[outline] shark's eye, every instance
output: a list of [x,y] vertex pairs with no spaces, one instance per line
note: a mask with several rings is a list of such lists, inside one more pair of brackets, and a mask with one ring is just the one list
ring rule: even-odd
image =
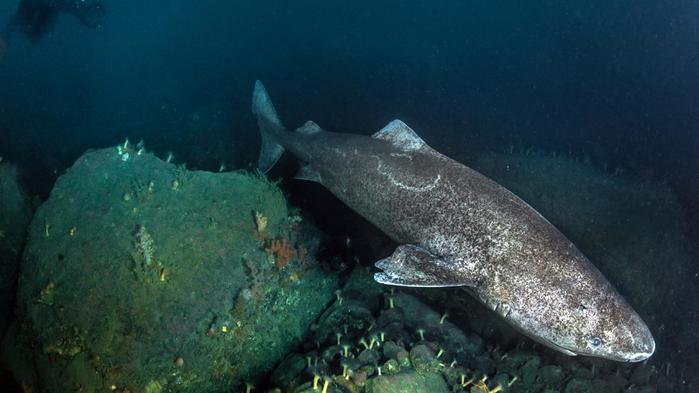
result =
[[597,347],[601,346],[603,342],[602,341],[599,337],[592,337],[589,342],[591,346],[596,348]]

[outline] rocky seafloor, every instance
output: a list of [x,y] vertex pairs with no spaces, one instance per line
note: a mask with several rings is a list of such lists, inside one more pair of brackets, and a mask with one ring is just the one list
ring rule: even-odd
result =
[[645,364],[624,364],[599,359],[570,357],[551,352],[520,337],[510,342],[508,348],[499,347],[497,341],[487,340],[477,332],[461,330],[462,323],[452,321],[450,307],[459,306],[459,301],[448,301],[449,307],[439,313],[413,294],[387,289],[376,284],[369,270],[357,267],[341,291],[337,292],[335,301],[311,328],[311,333],[299,350],[289,355],[275,370],[266,386],[269,392],[311,393],[316,392],[374,393],[423,392],[443,393],[450,392],[490,393],[498,392],[541,393],[563,392],[567,393],[618,392],[650,393],[658,391],[658,383],[667,383],[655,367]]

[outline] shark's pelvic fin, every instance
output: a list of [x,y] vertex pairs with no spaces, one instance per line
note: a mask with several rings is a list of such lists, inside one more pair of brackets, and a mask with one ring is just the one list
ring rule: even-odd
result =
[[392,121],[379,131],[372,135],[373,138],[384,140],[389,142],[398,148],[407,152],[419,150],[427,146],[427,144],[418,136],[416,132],[400,120],[397,119]]
[[307,164],[302,164],[299,170],[295,176],[295,179],[302,180],[311,181],[321,183],[321,176],[319,172],[311,167]]
[[376,262],[375,266],[384,271],[374,274],[375,281],[384,284],[412,287],[442,287],[465,286],[472,284],[460,278],[449,262],[442,259],[415,245],[399,245],[391,256]]
[[266,173],[274,166],[284,152],[284,148],[275,140],[275,134],[285,130],[269,97],[263,85],[260,81],[256,81],[252,101],[252,111],[257,117],[259,127],[261,135],[261,148],[258,160],[258,166],[261,171]]

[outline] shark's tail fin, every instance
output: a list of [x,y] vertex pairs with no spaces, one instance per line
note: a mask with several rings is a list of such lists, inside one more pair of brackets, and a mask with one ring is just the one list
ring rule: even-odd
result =
[[276,163],[284,152],[284,147],[278,143],[278,136],[282,134],[286,131],[280,120],[268,94],[260,81],[256,81],[252,99],[252,112],[256,115],[261,135],[261,148],[258,160],[258,168],[263,172],[268,172]]

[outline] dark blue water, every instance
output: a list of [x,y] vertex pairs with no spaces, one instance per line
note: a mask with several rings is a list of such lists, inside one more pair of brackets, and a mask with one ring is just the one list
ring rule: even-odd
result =
[[[107,16],[100,29],[88,29],[70,14],[61,14],[46,36],[34,44],[20,34],[11,36],[0,64],[0,157],[17,164],[27,189],[45,198],[56,180],[86,149],[112,146],[128,137],[134,142],[143,139],[148,147],[164,157],[168,150],[191,168],[217,170],[222,162],[229,168],[252,168],[260,142],[250,108],[252,83],[258,78],[266,84],[285,123],[292,128],[311,118],[326,129],[341,132],[371,134],[396,117],[410,124],[432,147],[470,165],[485,151],[535,151],[539,154],[567,154],[607,173],[621,173],[657,183],[668,183],[680,204],[686,245],[695,252],[699,237],[699,3],[695,1],[526,2],[522,1],[351,1],[241,1],[106,1]],[[0,19],[9,20],[15,6],[6,0],[0,8]],[[696,324],[697,314],[676,316]],[[697,277],[687,277],[690,286],[697,286]],[[658,282],[657,286],[673,286],[672,282]]]
[[[327,2],[264,3],[244,2],[231,6],[216,2],[153,1],[146,5],[124,2],[108,2],[107,17],[100,31],[88,30],[69,15],[63,15],[48,36],[35,46],[18,36],[12,39],[0,69],[3,154],[9,158],[31,152],[42,151],[37,165],[60,170],[85,148],[111,144],[126,135],[157,145],[186,140],[181,122],[199,108],[218,104],[230,113],[229,130],[218,135],[200,135],[196,140],[230,145],[237,137],[244,140],[252,125],[247,103],[253,79],[263,79],[275,95],[288,123],[294,125],[311,117],[329,129],[369,133],[399,115],[438,147],[451,145],[456,138],[469,138],[483,144],[521,143],[549,149],[589,150],[595,144],[621,162],[643,168],[676,173],[679,166],[688,176],[696,166],[697,87],[697,5],[689,0],[665,4],[616,1],[606,5],[550,2],[538,4],[440,1],[434,4],[388,2],[338,5]],[[46,140],[63,141],[57,147]],[[218,164],[198,161],[199,166]]]

